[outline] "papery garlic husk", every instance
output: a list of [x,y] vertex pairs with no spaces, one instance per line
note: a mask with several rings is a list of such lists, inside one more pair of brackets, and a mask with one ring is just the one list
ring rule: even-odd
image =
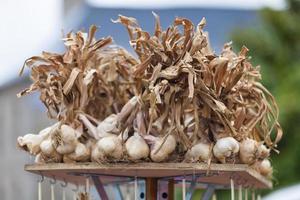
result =
[[200,142],[190,148],[185,155],[185,161],[188,162],[208,162],[209,159],[211,154],[211,148],[209,144],[201,142]]
[[271,165],[271,162],[267,159],[265,159],[261,161],[258,161],[253,165],[254,169],[255,169],[261,174],[264,176],[271,176],[273,171],[273,169]]
[[167,160],[170,154],[174,152],[177,144],[175,137],[172,135],[168,135],[167,138],[161,137],[156,137],[149,135],[148,135],[144,138],[149,141],[152,145],[151,146],[150,157],[152,161],[157,162],[161,162]]
[[79,162],[88,161],[90,158],[91,153],[89,148],[85,145],[79,142],[76,145],[75,151],[72,153],[67,155],[68,158],[75,161]]
[[147,158],[149,155],[150,150],[148,145],[145,140],[141,137],[139,133],[135,132],[133,136],[132,136],[126,141],[125,146],[126,150],[130,160],[137,160]]
[[240,142],[239,149],[239,157],[241,162],[245,164],[251,165],[252,164],[256,161],[257,157],[258,144],[255,140],[247,138]]
[[33,155],[37,155],[40,151],[40,144],[43,140],[44,139],[43,136],[39,135],[31,134],[26,134],[26,135],[18,137],[17,139],[17,143],[19,147]]
[[218,140],[217,141],[213,148],[213,153],[216,158],[222,163],[226,163],[226,158],[229,158],[233,156],[239,152],[239,144],[237,140],[236,140],[232,137],[225,137]]
[[269,157],[270,155],[270,149],[269,149],[263,144],[259,144],[261,145],[258,145],[257,153],[257,157],[262,160]]

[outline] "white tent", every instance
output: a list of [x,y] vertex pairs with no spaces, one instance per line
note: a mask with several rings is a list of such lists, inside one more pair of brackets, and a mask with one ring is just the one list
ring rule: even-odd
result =
[[288,187],[275,191],[272,193],[263,198],[263,200],[300,200],[300,184],[299,184],[297,185],[296,185]]

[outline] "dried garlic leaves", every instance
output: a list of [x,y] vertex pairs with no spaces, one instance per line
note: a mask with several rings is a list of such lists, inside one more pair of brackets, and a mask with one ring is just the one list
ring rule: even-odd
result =
[[[70,33],[63,39],[66,49],[66,53],[60,54],[45,52],[40,56],[35,56],[27,59],[25,63],[31,70],[31,78],[33,82],[31,86],[18,94],[19,97],[35,91],[40,91],[40,99],[47,108],[49,117],[68,123],[73,123],[78,113],[82,112],[90,115],[97,119],[101,120],[111,113],[117,113],[133,94],[132,80],[130,79],[129,72],[130,68],[137,63],[133,57],[124,49],[116,46],[112,46],[112,38],[108,37],[97,40],[94,37],[96,30],[96,26],[91,26],[88,34],[80,31],[76,33]],[[23,67],[20,74],[23,72]]]

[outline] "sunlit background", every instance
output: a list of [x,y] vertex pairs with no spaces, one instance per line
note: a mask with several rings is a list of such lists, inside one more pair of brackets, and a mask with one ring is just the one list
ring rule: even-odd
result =
[[[121,0],[42,0],[0,0],[0,119],[1,138],[0,143],[0,200],[37,199],[37,178],[23,171],[24,164],[33,161],[30,157],[16,148],[16,137],[30,132],[35,133],[52,122],[45,116],[45,110],[38,99],[38,95],[32,95],[18,100],[15,94],[29,85],[28,71],[23,77],[18,77],[18,72],[27,57],[38,55],[43,51],[62,52],[63,48],[61,37],[66,33],[72,30],[76,31],[82,29],[87,31],[89,26],[94,24],[100,27],[96,37],[112,36],[117,44],[123,46],[133,53],[129,45],[126,30],[120,25],[111,23],[111,19],[116,19],[119,14],[130,16],[137,18],[142,27],[151,32],[155,22],[151,11],[155,11],[160,16],[163,27],[167,27],[176,16],[189,18],[196,24],[205,16],[207,20],[206,32],[208,31],[212,46],[216,52],[220,52],[224,43],[232,40],[236,49],[245,44],[249,49],[253,64],[261,65],[263,76],[263,81],[276,97],[281,111],[280,119],[285,133],[284,138],[278,147],[282,152],[278,155],[272,154],[272,162],[275,168],[274,179],[274,190],[260,191],[264,199],[273,200],[300,200],[300,186],[296,185],[300,182],[300,144],[300,108],[299,104],[300,92],[300,0],[254,0],[250,1],[236,0],[208,0],[155,0],[149,1]],[[44,184],[44,199],[49,199],[49,185]],[[58,186],[57,200],[61,192]],[[108,192],[113,193],[112,188],[107,188]],[[194,199],[201,198],[195,195]]]

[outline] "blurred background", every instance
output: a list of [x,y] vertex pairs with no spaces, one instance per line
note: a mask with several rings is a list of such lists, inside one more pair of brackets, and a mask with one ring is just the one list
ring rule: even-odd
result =
[[[253,63],[261,66],[264,84],[271,90],[277,100],[281,111],[280,120],[285,134],[283,140],[279,143],[280,155],[272,154],[272,161],[274,168],[274,190],[260,191],[264,199],[273,200],[281,199],[290,200],[300,199],[300,146],[297,141],[300,141],[300,107],[299,103],[300,93],[300,0],[254,0],[250,1],[234,0],[211,0],[207,1],[199,0],[158,0],[146,1],[124,0],[120,1],[114,0],[29,0],[25,1],[17,0],[0,0],[0,119],[1,138],[0,143],[0,155],[1,159],[0,170],[0,200],[37,199],[37,178],[23,171],[24,164],[32,162],[32,158],[16,148],[16,138],[27,133],[35,133],[52,123],[46,116],[44,107],[39,101],[37,94],[18,99],[15,95],[30,84],[27,72],[23,77],[18,77],[18,72],[26,58],[35,55],[39,55],[43,50],[48,51],[60,52],[64,51],[61,39],[62,35],[72,30],[76,31],[82,29],[87,31],[89,26],[94,24],[100,27],[97,37],[112,36],[117,44],[126,47],[129,51],[133,52],[129,46],[127,32],[121,25],[112,23],[110,19],[116,19],[119,14],[135,17],[143,27],[151,32],[154,28],[154,19],[151,10],[160,15],[162,26],[167,27],[176,16],[189,18],[196,24],[205,16],[207,20],[206,32],[208,31],[212,46],[217,53],[221,50],[225,42],[232,41],[237,51],[243,44],[249,48]],[[49,199],[49,186],[44,184],[45,195],[43,199]],[[194,199],[200,199],[197,192]]]

